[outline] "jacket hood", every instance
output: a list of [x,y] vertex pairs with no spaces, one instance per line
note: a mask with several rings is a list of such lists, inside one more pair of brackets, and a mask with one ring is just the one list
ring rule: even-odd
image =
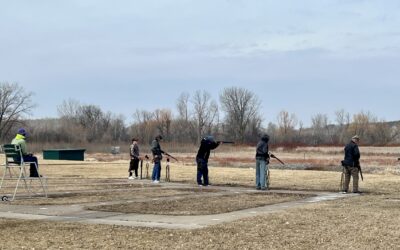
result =
[[262,136],[261,139],[263,141],[267,143],[268,143],[270,138],[268,138],[270,137],[266,134]]

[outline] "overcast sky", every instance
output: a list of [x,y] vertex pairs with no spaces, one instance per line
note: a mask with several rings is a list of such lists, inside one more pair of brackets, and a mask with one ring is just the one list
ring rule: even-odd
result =
[[184,91],[192,94],[197,90],[205,90],[211,93],[216,100],[223,89],[230,86],[243,87],[254,92],[262,101],[262,113],[265,123],[276,122],[276,116],[282,109],[294,114],[306,124],[310,124],[311,116],[320,113],[327,114],[333,123],[335,110],[344,109],[352,114],[362,111],[369,111],[385,120],[400,120],[400,92],[400,0],[375,1],[357,0],[305,0],[301,1],[277,0],[120,0],[116,1],[96,0],[0,0],[0,82],[18,83],[27,90],[35,93],[33,100],[37,105],[31,118],[57,117],[57,106],[70,97],[83,103],[99,105],[103,110],[125,115],[128,124],[132,119],[132,113],[137,109],[153,110],[157,108],[170,108],[175,112],[176,99]]

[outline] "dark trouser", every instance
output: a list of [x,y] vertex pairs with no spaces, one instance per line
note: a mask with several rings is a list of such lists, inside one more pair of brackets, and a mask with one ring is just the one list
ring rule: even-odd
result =
[[[36,167],[34,163],[31,163],[30,165],[30,177],[37,177],[39,176],[38,171],[39,166],[38,163],[37,157],[30,155],[25,155],[24,157],[23,155],[24,162],[34,162],[36,163]],[[36,168],[37,165],[37,170]]]
[[129,169],[129,176],[132,176],[132,172],[134,169],[135,173],[135,177],[138,177],[138,171],[139,163],[139,159],[131,159]]
[[344,167],[344,172],[345,178],[343,186],[343,191],[344,191],[348,192],[349,188],[350,180],[351,177],[353,177],[353,192],[358,192],[359,172],[359,171],[358,167],[349,166],[345,166],[347,167]]
[[[203,159],[197,159],[197,181],[198,185],[202,185],[206,186],[209,185],[208,170],[208,163]],[[203,176],[204,183],[202,183],[202,178]]]

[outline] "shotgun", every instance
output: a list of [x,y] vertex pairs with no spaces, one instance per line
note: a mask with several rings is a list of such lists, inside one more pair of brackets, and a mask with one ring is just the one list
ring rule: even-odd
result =
[[357,167],[359,170],[361,179],[363,182],[363,175],[362,170],[360,165],[358,165]]
[[217,141],[217,143],[229,144],[233,144],[236,142],[230,141]]
[[280,162],[283,166],[284,165],[286,164],[273,154],[271,153],[269,153],[270,158],[273,158]]
[[179,160],[166,152],[163,152],[163,154],[177,161],[179,161]]

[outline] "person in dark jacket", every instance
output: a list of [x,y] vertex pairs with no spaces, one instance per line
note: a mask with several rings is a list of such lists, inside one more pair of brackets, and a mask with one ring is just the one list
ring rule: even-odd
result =
[[256,150],[256,189],[259,190],[266,190],[266,186],[268,186],[268,185],[265,174],[268,170],[269,158],[270,160],[268,144],[269,140],[269,136],[265,133],[261,138],[257,145]]
[[[201,140],[201,143],[196,157],[197,169],[197,182],[199,186],[209,186],[208,169],[208,160],[210,155],[210,151],[215,149],[223,142],[216,142],[212,136],[207,136]],[[203,180],[202,182],[202,178],[203,176]]]
[[342,162],[343,169],[345,177],[344,184],[343,182],[342,192],[347,193],[349,189],[350,179],[352,176],[353,178],[353,193],[360,193],[358,189],[359,173],[360,161],[360,152],[358,146],[359,141],[359,137],[357,135],[353,136],[350,142],[345,146],[344,151],[344,159]]
[[161,149],[160,142],[163,138],[161,135],[159,135],[155,137],[156,138],[152,141],[151,148],[154,164],[152,175],[152,179],[153,183],[159,183],[161,174],[161,166],[162,154],[166,153]]
[[[129,168],[129,175],[128,179],[134,179],[138,178],[138,170],[140,158],[140,153],[138,144],[138,140],[137,138],[133,138],[132,140],[132,144],[130,146],[130,156],[131,158]],[[132,172],[134,171],[135,172],[135,176],[132,176]]]

